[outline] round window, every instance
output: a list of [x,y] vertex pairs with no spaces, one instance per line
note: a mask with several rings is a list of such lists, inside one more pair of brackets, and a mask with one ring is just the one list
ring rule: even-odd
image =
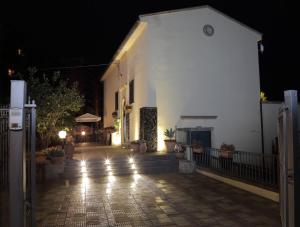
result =
[[214,29],[212,25],[206,24],[205,26],[204,24],[203,30],[204,34],[208,36],[212,36],[214,33]]

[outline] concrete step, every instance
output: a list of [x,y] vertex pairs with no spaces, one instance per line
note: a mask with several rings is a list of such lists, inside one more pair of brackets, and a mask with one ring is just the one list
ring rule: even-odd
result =
[[[105,176],[112,174],[115,175],[124,175],[136,173],[153,173],[168,172],[177,171],[178,167],[178,161],[175,156],[176,155],[170,154],[172,155],[162,155],[148,156],[146,155],[134,156],[134,164],[135,168],[132,170],[132,163],[129,163],[129,158],[124,156],[120,157],[111,158],[109,165],[105,164],[105,159],[89,160],[84,161],[72,160],[65,161],[64,168],[64,177],[69,178],[73,178],[82,177],[83,174],[90,177]],[[108,166],[111,168],[108,171]]]

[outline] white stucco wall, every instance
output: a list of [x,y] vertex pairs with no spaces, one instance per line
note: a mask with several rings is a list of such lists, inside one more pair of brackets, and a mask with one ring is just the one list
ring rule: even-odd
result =
[[[150,94],[148,102],[148,106],[157,106],[158,110],[159,146],[163,144],[163,131],[167,128],[194,126],[213,127],[213,147],[219,147],[222,142],[234,144],[238,150],[261,152],[259,96],[260,88],[259,81],[258,58],[257,42],[260,38],[258,34],[251,31],[221,15],[209,9],[204,8],[142,17],[140,20],[148,22],[149,46],[149,60]],[[194,120],[184,121],[180,120],[180,115],[217,115],[217,120]],[[211,24],[215,29],[215,34],[211,37],[204,35],[202,27],[206,24]]]
[[[271,154],[272,152],[272,141],[278,136],[277,133],[277,121],[278,117],[279,109],[282,105],[282,103],[266,102],[262,104],[263,121],[264,141],[264,149],[265,153],[267,153]],[[298,129],[300,129],[300,105],[298,108]]]
[[263,103],[262,106],[263,123],[264,139],[264,149],[265,153],[271,154],[272,152],[272,142],[277,136],[277,122],[279,109],[282,104],[280,103]]
[[130,140],[135,140],[139,138],[139,111],[141,107],[148,106],[148,84],[147,67],[146,63],[147,61],[148,48],[147,41],[147,31],[145,28],[143,31],[134,42],[132,46],[123,54],[119,61],[115,62],[113,67],[108,71],[104,81],[104,127],[113,126],[113,119],[111,115],[115,108],[114,99],[114,95],[116,91],[119,91],[119,114],[121,114],[121,103],[124,98],[129,106],[129,82],[134,78],[134,87],[135,95],[133,104],[131,104],[133,108],[130,114]]
[[119,74],[118,69],[116,65],[113,65],[110,74],[104,82],[104,106],[103,115],[104,127],[108,127],[113,125],[112,111],[113,113],[115,109],[115,93],[119,88]]

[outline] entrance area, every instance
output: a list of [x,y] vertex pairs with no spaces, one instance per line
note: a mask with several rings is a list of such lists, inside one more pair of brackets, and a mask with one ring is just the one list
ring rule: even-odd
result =
[[186,175],[177,172],[177,159],[171,154],[150,153],[142,154],[134,154],[128,149],[106,146],[87,145],[76,147],[74,160],[65,164],[64,174],[58,178],[46,181],[38,186],[38,197],[37,218],[38,226],[143,226],[250,226],[280,226],[279,204],[227,185],[199,174]]
[[39,188],[38,221],[39,226],[142,226],[214,226],[268,226],[277,227],[281,226],[280,221],[278,204],[211,179],[201,175],[183,175],[176,173],[164,173],[164,174],[109,176],[98,178],[83,178],[67,181],[58,181],[51,184],[44,184]]

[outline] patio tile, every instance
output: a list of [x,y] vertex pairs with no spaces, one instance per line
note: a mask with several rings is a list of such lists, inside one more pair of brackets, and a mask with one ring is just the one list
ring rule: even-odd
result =
[[201,226],[231,226],[270,226],[275,227],[280,226],[279,209],[278,204],[224,184],[198,174],[192,175],[183,175],[175,173],[169,174],[141,175],[136,183],[131,175],[115,176],[115,181],[108,185],[108,177],[88,178],[88,184],[84,185],[82,179],[65,181],[61,180],[41,185],[38,192],[38,214],[39,226],[87,226],[91,227],[110,226]]

